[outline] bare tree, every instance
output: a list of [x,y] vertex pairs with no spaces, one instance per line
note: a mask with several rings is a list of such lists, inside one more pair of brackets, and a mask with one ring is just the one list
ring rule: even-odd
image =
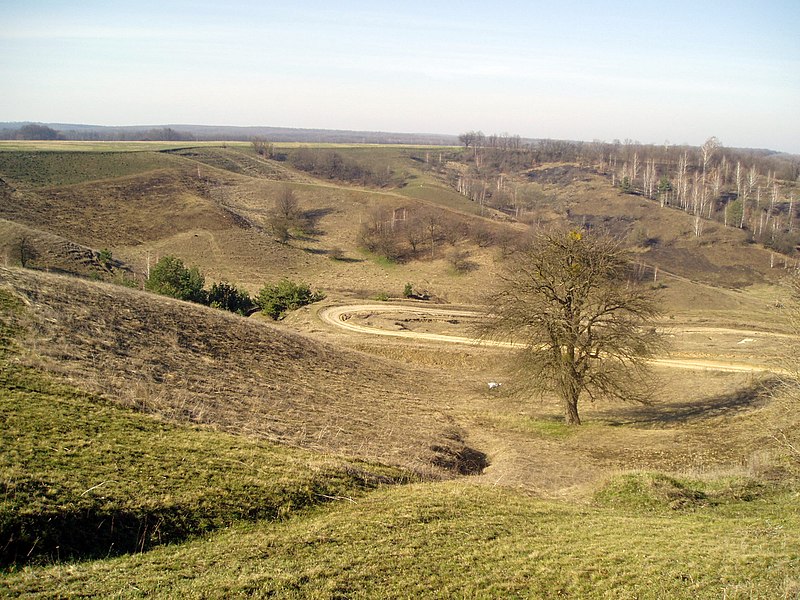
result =
[[308,222],[299,207],[299,203],[293,189],[287,186],[281,188],[274,201],[274,205],[270,211],[267,220],[270,229],[278,241],[285,242],[291,238],[293,229],[302,231],[308,226]]
[[30,237],[23,235],[17,241],[11,249],[12,259],[18,259],[20,266],[24,268],[29,267],[31,263],[39,258],[39,254],[33,241]]
[[585,395],[591,400],[603,396],[632,401],[647,401],[651,378],[645,359],[661,347],[661,337],[653,327],[644,328],[659,314],[657,298],[653,289],[639,286],[629,280],[627,254],[614,239],[606,236],[559,230],[539,234],[502,278],[499,289],[491,296],[486,319],[482,331],[485,337],[510,340],[524,345],[517,364],[522,378],[532,391],[556,393],[562,404],[566,422],[571,425],[581,424],[578,409],[579,399]]
[[266,140],[259,138],[253,138],[251,142],[254,150],[257,154],[266,158],[272,159],[274,156],[274,145]]

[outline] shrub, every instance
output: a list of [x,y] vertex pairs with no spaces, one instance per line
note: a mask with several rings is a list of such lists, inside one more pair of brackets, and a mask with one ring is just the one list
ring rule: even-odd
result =
[[276,320],[284,317],[287,312],[324,299],[325,295],[319,291],[312,292],[309,286],[303,283],[298,284],[284,278],[278,285],[266,285],[260,290],[255,302],[263,312]]
[[112,253],[109,249],[105,248],[98,252],[97,259],[101,266],[107,269],[111,269],[113,266],[113,257]]
[[213,284],[207,295],[208,304],[212,307],[227,310],[241,315],[245,315],[255,306],[247,291],[239,290],[236,286],[223,282]]
[[413,287],[411,283],[406,283],[404,287],[403,293],[403,297],[405,298],[409,298],[413,296]]
[[477,268],[477,264],[470,260],[470,254],[468,251],[458,248],[454,248],[447,256],[448,261],[457,273],[465,273]]
[[205,304],[208,297],[203,289],[204,283],[204,278],[196,267],[187,268],[181,259],[169,255],[161,258],[152,270],[145,284],[145,288],[150,291],[175,298]]

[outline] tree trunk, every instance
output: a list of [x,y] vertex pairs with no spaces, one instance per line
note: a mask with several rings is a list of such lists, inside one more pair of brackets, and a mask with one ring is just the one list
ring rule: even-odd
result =
[[577,402],[577,398],[572,399],[564,399],[565,421],[567,425],[580,425],[581,421],[578,413]]
[[580,393],[580,388],[576,381],[565,381],[562,388],[562,397],[566,425],[580,425],[581,422],[578,411],[578,401]]

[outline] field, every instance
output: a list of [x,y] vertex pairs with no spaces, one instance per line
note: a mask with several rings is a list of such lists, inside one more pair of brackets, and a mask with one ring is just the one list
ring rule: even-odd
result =
[[[703,237],[693,236],[694,218],[635,195],[622,194],[598,171],[559,164],[537,165],[516,181],[519,194],[534,199],[520,219],[455,191],[444,163],[457,161],[459,149],[400,146],[319,145],[316,150],[367,171],[392,174],[382,186],[322,176],[297,168],[292,156],[301,145],[276,145],[285,159],[266,160],[246,144],[32,144],[0,146],[0,371],[3,428],[0,461],[0,595],[12,597],[275,597],[800,598],[800,454],[800,397],[792,378],[797,337],[785,280],[794,261],[746,239],[743,231],[709,222]],[[640,278],[660,291],[665,311],[656,325],[670,336],[670,350],[654,362],[655,402],[645,405],[598,400],[581,405],[584,426],[568,428],[553,397],[531,397],[511,372],[512,350],[470,341],[483,296],[512,255],[503,236],[525,235],[528,224],[566,218],[577,224],[598,222],[633,243]],[[254,294],[264,284],[287,276],[326,291],[326,298],[274,322],[258,314],[244,317],[140,290],[146,269],[167,253],[177,255],[212,281],[229,281]],[[362,247],[364,224],[400,208],[405,215],[431,214],[460,235],[420,241],[420,251],[394,261]],[[291,189],[307,222],[282,242],[269,229],[276,199]],[[457,251],[467,256],[470,268],[460,269],[452,258]],[[426,300],[403,299],[406,284]]]

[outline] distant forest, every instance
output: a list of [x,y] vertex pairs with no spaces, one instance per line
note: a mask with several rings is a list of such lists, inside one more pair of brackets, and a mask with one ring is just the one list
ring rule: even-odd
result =
[[459,144],[458,136],[441,134],[373,132],[340,130],[286,128],[276,127],[250,127],[183,125],[137,126],[100,126],[77,124],[39,123],[26,122],[14,123],[0,123],[0,140],[64,140],[87,141],[250,141],[259,137],[274,142],[403,144],[455,146]]

